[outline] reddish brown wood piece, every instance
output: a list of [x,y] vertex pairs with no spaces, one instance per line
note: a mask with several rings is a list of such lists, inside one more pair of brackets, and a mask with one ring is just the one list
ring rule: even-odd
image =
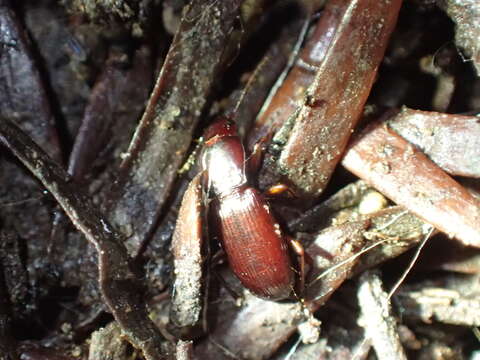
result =
[[421,149],[428,157],[440,167],[452,175],[456,175],[470,177],[480,177],[480,118],[473,116],[465,116],[413,110],[404,107],[399,113],[388,121],[390,127],[392,128],[404,138]]
[[322,62],[316,73],[314,81],[307,91],[303,104],[294,120],[294,125],[278,161],[278,172],[288,183],[292,183],[301,196],[311,199],[322,192],[342,155],[354,127],[362,113],[364,104],[368,96],[391,33],[395,26],[402,0],[385,0],[377,1],[357,0],[349,1],[347,6],[344,6],[345,1],[329,1],[328,6],[340,9],[340,23]]
[[417,149],[389,128],[383,123],[376,123],[366,129],[350,146],[342,162],[347,169],[369,183],[398,204],[403,206],[440,230],[468,245],[480,247],[480,203],[464,188],[449,176]]
[[171,246],[174,260],[173,265],[174,281],[170,312],[170,322],[175,333],[181,337],[189,335],[195,327],[202,326],[203,315],[204,283],[204,264],[206,260],[205,248],[203,240],[204,206],[203,202],[202,175],[198,174],[190,183],[184,195],[179,212]]
[[321,17],[317,24],[313,33],[306,43],[305,47],[301,52],[295,64],[263,113],[259,117],[250,133],[248,147],[251,150],[261,139],[269,136],[271,132],[276,130],[293,114],[300,103],[304,95],[306,90],[313,80],[317,69],[320,65],[323,59],[338,26],[341,20],[337,13],[347,5],[345,4],[332,5],[334,6],[329,5],[322,13]]

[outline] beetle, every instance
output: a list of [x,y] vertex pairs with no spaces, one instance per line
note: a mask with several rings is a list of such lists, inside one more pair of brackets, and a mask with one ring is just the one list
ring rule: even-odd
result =
[[288,249],[288,239],[282,232],[279,225],[275,219],[266,200],[262,194],[250,184],[247,176],[245,151],[233,121],[227,117],[220,117],[205,131],[205,145],[202,156],[202,168],[206,179],[208,192],[212,200],[210,206],[210,216],[216,232],[220,239],[228,259],[229,264],[233,272],[243,285],[254,294],[262,298],[273,300],[281,300],[290,296],[295,285],[295,272],[293,268]]
[[[247,174],[247,162],[243,145],[231,118],[225,116],[217,119],[204,133],[205,144],[201,155],[202,182],[206,192],[199,191],[199,181],[198,176],[193,180],[183,199],[172,242],[172,246],[175,257],[174,265],[177,281],[174,285],[174,291],[180,286],[185,287],[186,282],[182,278],[181,272],[187,270],[191,275],[201,270],[193,270],[191,260],[188,269],[178,269],[175,264],[181,265],[180,257],[190,256],[198,258],[202,247],[201,222],[208,221],[200,212],[209,212],[210,233],[215,233],[220,239],[232,271],[245,287],[258,297],[271,300],[281,300],[289,297],[294,290],[296,281],[296,271],[292,264],[288,248],[290,243],[299,257],[300,288],[303,288],[304,268],[303,248],[294,240],[284,235],[275,219],[265,198],[249,181]],[[194,266],[204,266],[197,259]],[[184,219],[190,219],[191,225]],[[200,286],[196,285],[197,293]]]

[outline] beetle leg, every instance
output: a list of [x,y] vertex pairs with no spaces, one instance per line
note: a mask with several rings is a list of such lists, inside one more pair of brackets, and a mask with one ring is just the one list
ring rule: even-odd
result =
[[226,259],[226,255],[224,250],[222,249],[220,249],[212,256],[211,261],[211,267],[214,268],[224,263]]
[[281,183],[270,186],[265,192],[265,196],[269,197],[275,197],[280,195],[284,196],[288,198],[297,198],[297,195],[288,185]]
[[261,138],[254,146],[252,152],[246,161],[247,162],[246,166],[249,174],[253,177],[258,173],[261,167],[263,159],[263,156],[266,150],[268,144],[271,140],[272,136],[268,135]]
[[305,288],[306,268],[306,262],[311,262],[308,256],[305,252],[304,248],[301,243],[297,240],[290,237],[286,237],[290,246],[297,256],[298,268],[299,279],[298,288],[298,292],[301,298]]
[[222,285],[224,288],[233,299],[238,306],[242,304],[244,299],[243,296],[233,289],[225,279],[218,271],[212,270],[213,273]]

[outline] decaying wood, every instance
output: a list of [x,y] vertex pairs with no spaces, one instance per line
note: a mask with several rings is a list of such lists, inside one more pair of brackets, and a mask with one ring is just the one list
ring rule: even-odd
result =
[[181,336],[186,336],[199,327],[206,331],[204,295],[208,286],[208,254],[206,250],[208,246],[205,242],[209,235],[205,233],[206,215],[206,197],[202,188],[202,175],[198,174],[192,181],[185,192],[178,216],[175,230],[172,240],[172,250],[174,258],[173,271],[174,276],[170,315],[170,321],[176,332]]
[[365,340],[363,331],[360,327],[354,328],[350,326],[347,328],[335,325],[325,329],[322,325],[321,337],[318,342],[311,344],[304,344],[297,341],[288,351],[283,351],[275,355],[272,360],[303,360],[326,359],[330,358],[335,359],[345,359],[366,360],[370,351],[371,345],[369,341]]
[[392,313],[388,295],[382,288],[382,282],[377,274],[371,272],[367,272],[360,277],[358,293],[359,304],[361,308],[361,316],[359,319],[360,324],[365,329],[367,337],[371,340],[377,356],[379,360],[395,359],[402,360],[406,360],[407,356],[401,345],[397,329],[397,325]]
[[404,310],[403,315],[410,319],[422,321],[426,323],[439,322],[447,324],[475,327],[479,326],[480,322],[480,304],[478,300],[479,289],[478,282],[478,274],[467,276],[461,276],[452,274],[441,280],[436,283],[430,281],[426,281],[415,286],[408,286],[400,290],[394,297],[399,303],[400,308]]
[[436,164],[451,175],[480,178],[480,118],[473,116],[465,116],[412,110],[404,107],[399,113],[388,120],[388,125],[409,142],[416,146]]
[[277,172],[285,182],[293,185],[299,196],[311,199],[321,194],[342,155],[353,128],[361,116],[362,110],[375,78],[376,71],[382,59],[389,37],[395,26],[398,13],[402,1],[378,1],[374,2],[352,1],[343,9],[343,1],[330,1],[327,6],[339,7],[340,22],[315,76],[315,80],[306,92],[303,102],[292,120],[293,127],[286,137],[286,143],[279,156]]
[[437,166],[422,153],[390,129],[385,123],[377,122],[365,130],[350,146],[342,162],[344,166],[391,199],[400,204],[450,236],[458,238],[463,244],[480,247],[480,203],[464,188]]
[[128,351],[128,343],[122,339],[122,333],[120,328],[116,322],[112,322],[107,327],[97,330],[92,334],[88,358],[90,360],[127,360],[129,356]]
[[176,349],[176,359],[179,360],[189,360],[193,359],[193,345],[192,341],[184,341],[180,340],[177,342]]

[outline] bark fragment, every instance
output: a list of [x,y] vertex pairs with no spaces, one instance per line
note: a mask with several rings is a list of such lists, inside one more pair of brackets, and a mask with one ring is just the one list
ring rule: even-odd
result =
[[432,112],[419,111],[403,108],[399,113],[388,120],[388,125],[408,141],[416,146],[436,164],[451,175],[480,178],[480,118],[475,116],[454,115]]
[[386,47],[389,37],[395,26],[401,1],[359,1],[353,0],[343,9],[343,1],[330,1],[327,6],[340,7],[340,22],[320,66],[316,72],[315,79],[307,91],[303,102],[292,121],[293,127],[287,138],[286,144],[279,157],[277,171],[288,184],[292,184],[301,197],[311,200],[321,194],[342,155],[354,127],[361,115]]
[[342,162],[346,168],[370,184],[392,200],[401,205],[440,230],[457,239],[466,245],[480,247],[480,203],[464,188],[438,167],[422,153],[381,122],[377,122],[366,129],[350,146]]
[[206,251],[208,244],[204,243],[207,236],[204,232],[207,217],[202,186],[202,175],[198,174],[192,181],[186,191],[180,208],[175,230],[172,241],[172,250],[174,259],[173,270],[174,279],[170,315],[170,321],[179,336],[183,337],[191,333],[199,327],[206,331],[206,323],[204,305],[205,291],[208,287],[208,270],[205,265],[208,259]]
[[116,322],[112,322],[107,327],[99,329],[92,334],[91,339],[88,358],[90,360],[125,360],[129,359],[128,348],[128,343],[123,340],[121,336],[122,334],[120,328]]
[[376,353],[379,360],[395,359],[402,360],[406,360],[407,357],[400,342],[396,322],[391,311],[390,301],[388,295],[382,288],[382,283],[378,275],[371,272],[367,272],[360,277],[358,293],[357,294],[362,313],[359,321],[361,326],[365,328],[366,334],[371,340]]
[[402,314],[411,320],[418,320],[426,323],[439,322],[447,324],[458,325],[470,327],[476,327],[480,326],[480,303],[478,300],[480,289],[478,285],[478,274],[467,276],[463,276],[456,274],[451,274],[446,276],[438,281],[427,281],[413,285],[402,287],[395,296],[398,306],[403,309]]

